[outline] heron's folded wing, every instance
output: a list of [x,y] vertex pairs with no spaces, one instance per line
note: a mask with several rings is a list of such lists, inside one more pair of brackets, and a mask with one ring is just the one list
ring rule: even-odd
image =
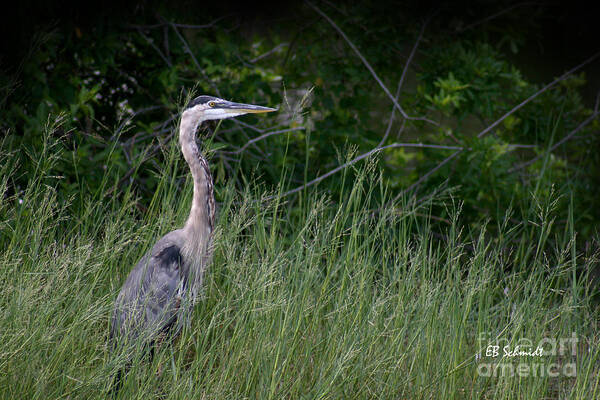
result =
[[142,335],[147,339],[170,327],[176,320],[180,300],[177,298],[185,290],[186,282],[181,272],[183,260],[181,249],[176,245],[169,244],[155,249],[145,255],[131,272],[121,290],[116,302],[111,336],[120,336],[124,339],[132,340]]

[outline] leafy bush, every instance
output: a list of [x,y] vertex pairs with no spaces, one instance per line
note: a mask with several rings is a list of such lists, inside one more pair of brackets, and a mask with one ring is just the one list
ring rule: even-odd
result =
[[[466,224],[476,225],[487,219],[498,221],[511,204],[518,213],[516,220],[525,219],[532,195],[548,194],[552,186],[559,196],[572,199],[583,224],[579,230],[587,240],[593,236],[599,213],[589,189],[599,174],[597,155],[592,150],[598,139],[590,134],[599,124],[596,119],[577,134],[587,140],[586,147],[569,140],[548,157],[545,152],[595,112],[585,107],[578,91],[587,84],[583,74],[570,76],[517,110],[481,138],[477,137],[484,129],[542,87],[526,78],[501,50],[508,42],[516,52],[523,33],[516,29],[496,43],[483,35],[449,36],[427,27],[413,60],[406,62],[421,26],[407,19],[391,25],[386,13],[367,13],[361,4],[342,7],[344,14],[331,14],[389,89],[403,76],[404,86],[398,101],[411,119],[403,119],[398,111],[390,123],[391,102],[366,67],[329,23],[307,7],[297,17],[311,22],[286,37],[283,23],[266,29],[272,34],[241,35],[227,19],[208,28],[197,29],[171,24],[167,18],[147,26],[100,26],[84,32],[56,30],[40,37],[3,112],[2,127],[7,133],[2,147],[14,153],[21,172],[9,183],[9,192],[21,193],[40,152],[43,127],[60,114],[65,119],[56,134],[62,138],[63,153],[53,172],[61,178],[60,198],[64,201],[85,191],[96,192],[104,185],[119,194],[127,184],[135,187],[141,207],[147,207],[154,194],[167,151],[167,143],[175,134],[179,110],[190,93],[211,93],[242,101],[281,106],[278,118],[253,118],[208,125],[204,146],[211,159],[218,189],[231,181],[240,191],[257,174],[268,187],[296,188],[344,164],[348,150],[359,156],[386,144],[393,147],[375,151],[386,183],[395,193],[414,186],[418,198],[437,191],[442,183],[466,202],[462,216]],[[353,181],[338,172],[319,182],[320,188],[342,199]],[[399,142],[413,142],[464,149],[453,157],[454,150],[394,146]],[[180,184],[187,171],[182,164],[175,173]],[[567,201],[560,203],[561,221],[566,219]],[[432,211],[441,219],[448,219],[443,207]],[[540,159],[522,169],[519,164],[536,156]],[[112,164],[108,183],[103,169]]]

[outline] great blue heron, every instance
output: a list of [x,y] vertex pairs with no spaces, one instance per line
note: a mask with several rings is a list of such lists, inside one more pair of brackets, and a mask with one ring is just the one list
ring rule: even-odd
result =
[[179,130],[179,143],[184,157],[189,166],[193,179],[193,198],[189,216],[183,228],[172,231],[161,238],[141,259],[128,276],[115,302],[111,328],[111,339],[115,346],[124,343],[150,345],[161,335],[168,333],[178,333],[184,323],[189,317],[202,283],[203,274],[212,259],[212,239],[215,217],[215,204],[213,190],[213,183],[208,163],[197,147],[195,135],[197,128],[203,121],[229,118],[251,113],[263,113],[277,110],[255,105],[236,103],[210,96],[203,95],[195,98],[182,113]]

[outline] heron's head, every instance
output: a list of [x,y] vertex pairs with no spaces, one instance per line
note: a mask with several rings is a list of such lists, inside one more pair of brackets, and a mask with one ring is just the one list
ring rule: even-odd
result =
[[210,96],[203,95],[197,97],[190,102],[183,113],[184,117],[191,117],[199,121],[225,119],[251,113],[263,113],[275,111],[277,109],[249,104],[237,103]]

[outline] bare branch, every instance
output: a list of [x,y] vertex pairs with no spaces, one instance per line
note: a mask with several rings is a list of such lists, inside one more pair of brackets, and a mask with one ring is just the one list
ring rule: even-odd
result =
[[600,56],[600,52],[597,52],[583,62],[566,72],[558,78],[556,79],[539,90],[531,96],[516,106],[482,131],[476,136],[480,138],[486,134],[502,122],[502,121],[515,112],[547,90],[566,78],[584,66],[591,62],[599,56]]
[[170,49],[169,40],[169,27],[166,25],[162,28],[163,32],[163,44],[166,57],[171,61]]
[[138,29],[153,29],[163,27],[169,25],[173,25],[178,28],[191,29],[205,29],[210,28],[216,25],[216,23],[235,14],[227,14],[229,15],[222,16],[214,20],[207,24],[198,25],[190,24],[170,23],[166,21],[166,20],[160,23],[149,25],[138,25],[134,24],[128,26]]
[[381,150],[389,148],[407,147],[412,148],[428,148],[446,150],[461,150],[465,148],[458,146],[438,145],[434,144],[412,143],[394,143],[389,145],[378,148],[377,150]]
[[279,44],[270,50],[250,60],[250,63],[255,63],[260,60],[265,58],[272,54],[281,48],[285,46],[289,45],[289,43],[285,42]]
[[[592,61],[600,55],[599,51],[580,64],[571,69],[549,84],[544,87],[512,109],[482,131],[476,137],[481,137],[490,131],[507,117],[515,112],[529,102],[559,82],[563,80],[576,71]],[[398,194],[390,203],[397,201],[401,196],[423,182],[444,165],[467,149],[462,148],[461,150],[458,150],[438,164],[438,165],[429,171],[416,182],[409,187]],[[569,138],[577,132],[573,132],[567,136],[569,136]],[[581,125],[589,123],[588,119]],[[515,147],[520,145],[511,145]],[[594,113],[594,117],[598,114]],[[510,172],[517,169],[517,167]]]
[[402,126],[401,124],[400,128],[396,134],[396,138],[399,139],[405,127],[406,121],[406,119],[403,119],[402,122]]
[[296,127],[294,128],[285,129],[268,132],[262,135],[252,139],[244,144],[242,147],[237,150],[233,151],[222,151],[223,153],[232,154],[238,154],[244,151],[248,147],[253,144],[268,137],[278,134],[302,130],[306,129],[303,127]]
[[[268,129],[261,129],[254,125],[246,123],[243,123],[246,127],[258,133],[265,133],[269,129],[273,129],[281,127],[288,126],[295,121],[291,119],[286,119],[268,127]],[[219,130],[219,133],[229,133],[243,129],[239,126],[235,126],[231,128],[223,129]],[[235,119],[230,120],[235,122]]]
[[[472,150],[469,148],[453,147],[458,151],[456,151],[438,164],[424,175],[416,182],[395,196],[388,204],[394,203],[403,195],[422,183],[438,170],[462,152],[466,150]],[[550,150],[551,151],[569,139],[598,116],[600,112],[596,112],[587,119],[568,135],[559,142],[554,145]],[[512,144],[507,145],[510,149],[523,148],[532,148],[536,145]],[[534,162],[542,156],[541,155],[513,169],[508,172],[513,172]],[[445,148],[450,149],[454,146],[445,146],[437,148]]]
[[[407,71],[414,57],[417,48],[421,40],[429,20],[427,20],[423,25],[417,38],[414,44],[410,54],[406,62],[397,87],[394,99],[398,101],[404,81]],[[385,142],[390,132],[392,127],[396,109],[395,105],[392,109],[390,117],[386,131],[383,138],[378,145],[380,148]],[[403,120],[401,131],[403,130],[406,119]]]
[[327,0],[323,0],[323,2],[331,7],[340,13],[347,17],[348,15],[349,14],[337,6],[333,3]]
[[512,150],[512,149],[523,148],[534,148],[538,147],[536,145],[528,144],[507,144],[508,148]]
[[161,123],[157,129],[145,135],[141,135],[147,131],[142,131],[137,133],[132,137],[124,142],[125,145],[132,146],[134,143],[146,140],[153,137],[158,137],[158,136],[171,130],[171,126],[167,125],[175,120],[176,116],[173,115]]
[[136,111],[125,119],[119,126],[112,137],[112,141],[113,140],[120,134],[124,127],[128,124],[136,117],[147,112],[154,111],[158,109],[161,109],[166,107],[162,105],[153,105],[155,106],[151,106],[140,109]]
[[[132,137],[123,143],[125,145],[131,147],[152,138],[157,138],[162,135],[173,130],[172,126],[165,126],[165,127],[155,130],[149,133],[144,132],[146,131],[141,131],[136,134]],[[144,136],[143,133],[147,133]]]
[[398,86],[397,91],[400,91],[402,86],[409,67],[413,60],[417,49],[424,34],[426,28],[431,18],[428,18],[423,24],[420,31],[407,60],[404,67]]
[[266,131],[255,126],[244,122],[240,120],[234,119],[232,120],[238,122],[238,125],[248,128],[258,133],[263,133]]
[[367,152],[362,154],[347,162],[312,180],[303,185],[302,185],[277,196],[269,196],[264,200],[270,200],[277,197],[284,197],[296,193],[305,189],[308,187],[320,182],[332,175],[359,161],[379,152],[386,149],[393,148],[407,147],[420,148],[449,149],[454,150],[458,150],[457,153],[462,151],[463,147],[427,144],[415,143],[394,143],[381,147],[377,147]]
[[[381,147],[384,144],[388,137],[390,132],[393,125],[394,116],[395,112],[395,107],[393,107],[388,123],[386,130],[383,137],[377,146],[377,147]],[[404,126],[404,122],[405,124],[406,119],[403,119],[402,125],[402,129]],[[398,90],[396,94],[398,98]]]
[[213,27],[218,22],[234,14],[230,14],[218,18],[211,22],[207,24],[202,25],[186,24],[174,23],[173,25],[177,27],[177,28],[190,29],[205,29]]
[[[572,138],[576,134],[600,115],[600,111],[596,111],[573,130],[559,141],[552,146],[548,151],[548,153],[553,151],[561,145]],[[532,164],[536,161],[542,157],[547,153],[544,153],[537,156],[530,160],[510,169],[509,172],[510,173],[517,171],[526,167]]]
[[441,162],[435,167],[429,171],[413,184],[399,193],[399,194],[394,197],[390,203],[394,203],[403,195],[419,185],[426,180],[433,174],[442,167],[454,158],[465,149],[461,148],[456,151]]
[[449,178],[446,178],[446,179],[442,184],[438,186],[430,193],[429,194],[424,196],[419,199],[415,199],[414,205],[419,207],[427,203],[431,200],[437,195],[443,191],[447,188],[449,182]]
[[[424,175],[416,182],[396,195],[389,204],[396,202],[401,196],[410,191],[417,186],[423,182],[427,179],[438,170],[454,158],[461,153],[466,150],[470,151],[472,148],[467,148],[453,147],[458,150],[456,151],[438,164]],[[507,146],[511,149],[520,148],[530,148],[535,147],[535,145],[510,144]],[[449,149],[454,146],[444,146]]]
[[407,114],[379,77],[368,61],[364,57],[355,45],[330,17],[322,11],[316,6],[310,2],[306,1],[306,3],[325,19],[329,22],[332,26],[344,39],[361,60],[365,66],[386,94],[392,101],[396,108],[397,108],[404,118],[412,120],[421,120],[432,124],[438,126],[437,122],[430,120],[424,117],[412,117]]
[[154,43],[152,40],[145,35],[144,34],[141,29],[138,29],[138,33],[146,40],[165,62],[171,69],[173,66],[171,62],[168,59],[162,52]]
[[126,180],[130,178],[133,173],[145,162],[152,158],[164,144],[171,140],[175,133],[171,133],[171,134],[167,136],[163,142],[159,142],[158,144],[154,146],[150,149],[139,163],[138,165],[135,165],[127,171],[121,179],[112,188],[107,191],[106,196],[110,195],[118,189]]
[[178,30],[176,25],[172,23],[169,23],[172,28],[182,43],[187,53],[189,54],[198,70],[200,71],[204,78],[215,91],[220,98],[221,96],[220,92],[215,84],[209,78],[204,69],[200,65],[198,61],[194,55],[186,40],[185,39]]
[[458,32],[463,32],[472,28],[478,25],[482,24],[498,17],[505,14],[514,9],[522,6],[537,5],[542,5],[545,3],[535,2],[524,2],[515,4],[498,12],[479,20],[472,23],[463,28],[458,30]]

